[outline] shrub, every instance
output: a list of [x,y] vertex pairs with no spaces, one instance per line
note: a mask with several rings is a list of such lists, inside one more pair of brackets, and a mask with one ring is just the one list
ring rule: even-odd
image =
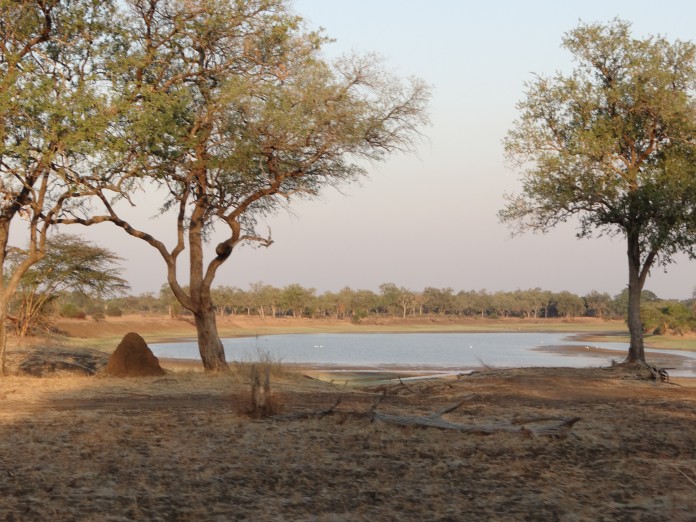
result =
[[351,318],[351,322],[354,324],[358,324],[364,319],[368,316],[368,315],[366,311],[358,310],[355,311],[354,311]]
[[59,315],[66,318],[81,319],[85,319],[86,315],[84,311],[80,310],[77,306],[71,303],[67,303],[60,308]]
[[106,309],[106,316],[111,317],[121,317],[123,314],[122,309],[116,306],[108,306]]
[[266,418],[278,414],[282,409],[282,403],[279,399],[276,394],[272,393],[270,376],[271,374],[271,367],[264,363],[260,367],[253,363],[250,369],[250,386],[251,384],[249,404],[246,411],[251,418]]

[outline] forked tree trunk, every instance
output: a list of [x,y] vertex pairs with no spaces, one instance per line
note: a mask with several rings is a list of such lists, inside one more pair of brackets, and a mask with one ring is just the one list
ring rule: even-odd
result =
[[205,371],[226,371],[229,369],[227,364],[223,345],[218,335],[216,320],[216,315],[212,307],[203,307],[204,309],[194,314],[198,340],[199,351],[204,367]]
[[[205,198],[198,198],[189,222],[189,255],[190,265],[189,269],[190,301],[190,311],[194,313],[200,355],[206,372],[220,372],[229,370],[225,357],[224,348],[218,334],[215,311],[212,300],[211,287],[214,275],[214,270],[209,278],[204,277],[203,260],[203,228],[205,209]],[[204,150],[197,150],[197,156],[203,161],[206,155]],[[196,177],[200,180],[205,180],[204,173],[199,173]],[[171,279],[175,279],[175,274],[170,271],[170,286]],[[200,190],[204,190],[205,184],[201,183]]]

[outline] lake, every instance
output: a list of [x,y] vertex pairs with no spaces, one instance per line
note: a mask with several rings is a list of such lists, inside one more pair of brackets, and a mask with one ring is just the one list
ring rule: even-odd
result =
[[[484,366],[501,367],[546,366],[591,367],[608,366],[612,359],[622,361],[627,351],[627,343],[589,343],[581,341],[566,333],[345,333],[336,334],[318,333],[314,334],[287,334],[223,339],[227,359],[231,361],[257,361],[260,354],[267,354],[273,359],[288,363],[324,366],[337,370],[358,368],[374,370],[404,369],[450,372],[473,370]],[[669,375],[696,376],[696,352],[660,350],[648,352],[647,359],[658,366],[672,368]],[[151,348],[157,357],[199,359],[197,343],[185,342],[151,344]]]

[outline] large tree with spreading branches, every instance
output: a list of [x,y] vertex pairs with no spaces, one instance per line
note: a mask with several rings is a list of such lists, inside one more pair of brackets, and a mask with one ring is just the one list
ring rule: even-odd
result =
[[521,229],[546,231],[572,218],[577,220],[581,238],[596,233],[622,236],[626,242],[628,267],[628,325],[631,340],[626,363],[645,364],[643,329],[640,313],[641,292],[651,269],[669,264],[679,252],[695,257],[696,229],[696,101],[694,97],[696,82],[696,46],[689,42],[672,42],[661,36],[639,39],[632,37],[629,23],[616,19],[608,24],[582,24],[564,37],[563,44],[574,56],[577,66],[569,75],[559,73],[552,77],[538,76],[528,84],[525,98],[519,104],[520,116],[505,141],[506,151],[524,173],[521,193],[509,197],[509,204],[500,212],[501,220],[518,223]]
[[[97,78],[101,73],[99,58],[103,49],[104,31],[113,11],[112,2],[93,0],[0,0],[0,365],[4,374],[7,307],[21,279],[30,267],[45,255],[47,235],[51,225],[64,206],[76,206],[79,200],[73,198],[77,176],[94,152],[100,132],[108,120],[102,111],[106,106]],[[10,231],[15,227],[21,217],[28,232],[24,232],[23,240],[28,237],[28,248],[19,250],[10,248]],[[13,255],[12,273],[7,270],[8,253]]]
[[[218,334],[210,287],[219,268],[241,243],[272,244],[270,234],[256,229],[265,216],[285,207],[296,198],[317,196],[322,188],[352,181],[366,173],[364,160],[382,160],[390,153],[411,149],[420,125],[426,121],[427,86],[415,79],[404,81],[386,72],[375,56],[349,57],[330,63],[320,51],[327,40],[322,34],[305,30],[302,20],[290,12],[285,0],[208,0],[197,2],[178,0],[129,0],[110,67],[115,121],[100,169],[82,179],[89,192],[96,190],[102,211],[60,219],[55,222],[90,224],[108,222],[155,248],[165,262],[169,284],[178,301],[195,316],[200,353],[205,369],[214,371],[228,368]],[[168,248],[164,236],[149,232],[124,216],[113,196],[128,195],[138,187],[164,194],[161,210],[169,212],[176,239]],[[205,245],[213,231],[223,235],[206,261]],[[180,256],[188,250],[188,278],[179,274]]]

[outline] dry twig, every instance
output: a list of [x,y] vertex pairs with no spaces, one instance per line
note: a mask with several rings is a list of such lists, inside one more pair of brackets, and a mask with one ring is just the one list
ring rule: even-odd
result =
[[689,481],[692,485],[696,486],[696,472],[694,472],[694,478],[689,477],[688,475],[676,466],[675,465],[675,469]]

